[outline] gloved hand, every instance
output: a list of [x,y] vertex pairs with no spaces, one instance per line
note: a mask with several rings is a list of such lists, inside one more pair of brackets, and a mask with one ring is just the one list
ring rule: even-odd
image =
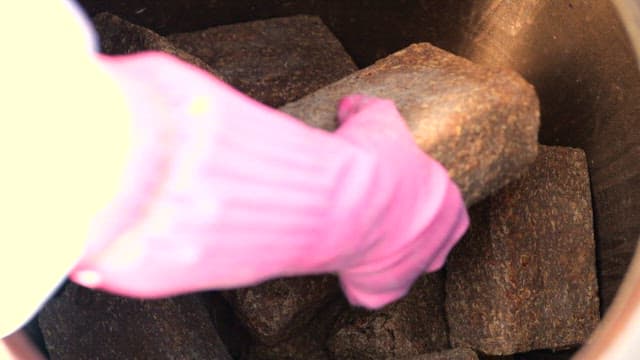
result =
[[128,99],[133,116],[135,150],[122,184],[122,192],[96,220],[87,251],[70,276],[80,284],[130,296],[157,297],[205,289],[249,286],[274,277],[331,272],[338,273],[350,302],[372,308],[382,306],[404,295],[418,275],[441,267],[448,252],[464,232],[469,221],[458,188],[450,180],[445,169],[418,149],[392,102],[358,96],[347,97],[339,106],[338,117],[342,125],[335,134],[313,129],[287,115],[253,101],[203,71],[162,53],[147,53],[123,57],[101,57],[101,61],[120,84]]
[[381,165],[371,180],[369,206],[376,203],[383,204],[382,215],[370,222],[362,229],[366,234],[361,241],[360,248],[354,256],[355,260],[348,267],[341,267],[339,272],[344,291],[351,302],[377,308],[404,296],[416,278],[423,273],[436,271],[442,267],[450,250],[463,235],[469,225],[469,218],[458,188],[450,179],[446,171],[441,165],[421,151],[414,142],[404,120],[391,101],[357,95],[344,98],[338,108],[338,118],[341,124],[337,134],[375,155]]

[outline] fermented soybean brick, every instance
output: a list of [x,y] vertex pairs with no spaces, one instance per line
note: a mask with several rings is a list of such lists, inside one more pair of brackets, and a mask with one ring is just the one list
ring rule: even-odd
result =
[[210,319],[209,314],[197,295],[188,295],[166,299],[141,301],[137,299],[125,298],[87,289],[68,282],[60,294],[49,301],[40,313],[38,319],[51,359],[205,359],[232,360]]
[[350,307],[346,299],[342,297],[338,297],[326,306],[319,310],[318,314],[304,327],[298,330],[294,336],[275,345],[262,344],[258,341],[254,341],[249,348],[249,354],[243,360],[324,360],[332,359],[327,351],[326,344],[327,339],[330,334],[337,317]]
[[364,360],[397,359],[404,357],[442,350],[449,348],[447,326],[444,310],[444,273],[441,271],[424,275],[417,280],[407,296],[377,311],[370,311],[354,308],[342,314],[335,325],[336,331],[330,338],[327,345],[334,358],[344,360]]
[[537,138],[539,123],[539,103],[533,87],[513,71],[480,66],[426,43],[412,45],[364,69],[282,108],[286,112],[313,126],[329,130],[336,129],[335,113],[336,105],[341,97],[355,92],[394,100],[405,119],[417,143],[421,148],[443,164],[453,179],[460,187],[467,204],[473,204],[518,176],[535,158],[537,151]]
[[286,17],[213,27],[202,31],[171,35],[167,38],[178,47],[202,59],[225,78],[229,83],[250,96],[270,106],[280,106],[292,101],[348,75],[357,69],[355,65],[340,43],[317,16],[298,15],[298,16]]
[[146,51],[159,51],[167,53],[177,57],[184,61],[199,67],[215,75],[220,76],[202,60],[178,48],[164,37],[156,33],[149,29],[131,23],[117,16],[107,13],[100,13],[92,19],[94,27],[99,36],[100,40],[101,51],[107,54],[115,55],[130,54]]
[[447,264],[446,307],[452,345],[471,348],[492,355],[510,354],[542,348],[562,348],[583,343],[594,328],[599,318],[595,264],[595,252],[590,189],[587,165],[584,152],[578,149],[541,146],[537,160],[524,175],[472,209],[472,227],[470,232],[453,251]]
[[264,345],[276,345],[292,338],[301,333],[301,329],[310,323],[319,310],[337,298],[341,292],[337,279],[333,276],[327,275],[275,279],[253,287],[239,289],[225,292],[224,296],[232,305],[238,317],[257,340]]

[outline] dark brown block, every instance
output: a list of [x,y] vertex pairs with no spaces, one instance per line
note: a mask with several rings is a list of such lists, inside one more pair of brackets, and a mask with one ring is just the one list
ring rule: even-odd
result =
[[255,287],[246,288],[225,292],[225,296],[234,308],[239,318],[258,341],[268,345],[274,345],[298,333],[317,313],[324,306],[339,296],[340,290],[337,279],[333,276],[313,276],[309,277],[284,278],[270,281]]
[[446,305],[452,345],[472,348],[488,354],[500,355],[545,348],[564,348],[584,342],[596,325],[599,317],[595,263],[595,250],[588,168],[584,152],[578,149],[542,146],[537,160],[522,177],[472,209],[472,228],[469,234],[453,251],[447,264]]
[[350,74],[357,69],[355,65],[340,43],[317,16],[300,15],[296,16],[272,19],[214,27],[203,31],[171,35],[167,38],[177,46],[202,59],[223,76],[229,83],[250,96],[272,106],[280,106],[292,101]]
[[352,92],[393,99],[406,120],[418,145],[443,164],[460,187],[468,204],[472,204],[501,187],[521,173],[535,158],[537,150],[537,138],[539,123],[538,101],[533,87],[512,71],[483,67],[427,44],[423,43],[413,45],[339,81],[282,108],[286,112],[301,119],[310,125],[329,130],[336,129],[335,110],[340,98]]
[[201,298],[204,302],[204,306],[209,312],[210,318],[228,352],[233,359],[241,359],[245,360],[249,349],[249,345],[253,342],[252,337],[244,325],[237,317],[233,308],[224,297],[221,292],[215,291],[200,293]]
[[339,297],[326,306],[319,310],[315,317],[296,332],[292,337],[273,345],[264,344],[257,342],[252,345],[250,354],[245,360],[332,360],[326,347],[326,342],[332,331],[336,320],[340,315],[349,309],[348,303],[344,297]]
[[161,300],[145,301],[119,297],[97,292],[69,283],[59,296],[49,301],[40,314],[38,319],[47,347],[52,359],[198,359],[232,360],[227,352],[210,320],[209,315],[200,298],[195,295],[191,295]]
[[403,358],[400,360],[478,360],[478,355],[474,351],[470,349],[459,348],[457,349],[445,350],[445,351],[429,353],[411,357]]
[[353,309],[343,315],[337,324],[337,332],[329,339],[328,346],[335,359],[346,360],[364,360],[395,359],[449,348],[447,326],[444,313],[444,276],[442,272],[422,276],[414,285],[409,294],[404,298],[378,311],[369,311],[361,309]]
[[162,51],[173,55],[185,61],[201,68],[215,75],[221,76],[217,73],[203,61],[195,56],[175,47],[170,41],[156,33],[148,29],[128,22],[114,15],[107,13],[102,13],[95,16],[92,20],[100,39],[101,51],[107,54],[116,55],[130,54],[145,51]]

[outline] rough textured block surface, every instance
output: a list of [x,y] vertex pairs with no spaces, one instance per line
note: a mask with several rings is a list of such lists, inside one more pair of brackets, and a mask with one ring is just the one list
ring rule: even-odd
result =
[[220,292],[214,291],[209,292],[200,293],[201,298],[204,302],[204,306],[209,312],[210,318],[212,322],[227,350],[233,359],[241,359],[245,360],[249,349],[248,344],[252,344],[252,339],[246,327],[237,317],[233,308],[223,296]]
[[358,69],[340,43],[318,17],[302,15],[290,17],[278,18],[216,27],[197,32],[171,35],[167,37],[178,47],[202,59],[215,69],[235,87],[252,97],[272,106],[280,106],[340,79]]
[[38,319],[51,359],[200,359],[231,360],[215,329],[201,300],[195,295],[191,295],[155,301],[143,301],[113,296],[91,290],[69,283],[59,295],[48,303],[41,312]]
[[411,357],[403,358],[399,360],[478,360],[478,355],[474,351],[470,349],[458,348],[459,349],[454,349],[438,352],[429,353]]
[[452,345],[472,348],[488,354],[500,355],[544,348],[564,348],[584,342],[599,320],[597,285],[595,267],[595,250],[588,168],[584,152],[578,149],[541,146],[537,160],[522,177],[472,209],[472,228],[468,235],[453,251],[447,264],[446,307]]
[[233,306],[239,318],[247,327],[256,340],[262,343],[272,345],[291,337],[313,318],[320,309],[340,295],[340,289],[337,279],[333,276],[313,276],[278,279],[270,281],[255,287],[246,288],[225,292],[225,297]]
[[346,360],[366,360],[393,359],[446,349],[449,347],[447,327],[444,310],[444,276],[442,272],[422,276],[415,284],[408,295],[404,298],[378,311],[369,311],[361,309],[352,309],[341,316],[336,325],[337,330],[328,341],[328,346],[335,359]]
[[95,29],[99,36],[100,46],[103,53],[114,55],[119,55],[130,54],[145,51],[162,51],[173,55],[185,61],[201,68],[217,76],[221,76],[202,60],[174,46],[170,41],[156,33],[148,29],[128,22],[114,15],[107,13],[102,13],[97,15],[92,19]]
[[303,328],[298,330],[292,337],[274,345],[255,343],[250,347],[250,355],[245,360],[331,360],[326,344],[327,339],[330,335],[336,320],[340,315],[349,309],[349,305],[345,298],[340,296],[326,306],[319,310],[315,317],[307,324]]
[[537,150],[537,137],[539,125],[539,104],[533,87],[512,71],[483,67],[427,44],[423,43],[413,45],[377,62],[373,65],[286,106],[282,110],[303,120],[310,125],[329,130],[336,129],[335,114],[336,105],[342,96],[352,93],[359,93],[393,99],[406,120],[418,145],[443,164],[460,187],[468,204],[472,204],[501,187],[521,173],[535,158]]

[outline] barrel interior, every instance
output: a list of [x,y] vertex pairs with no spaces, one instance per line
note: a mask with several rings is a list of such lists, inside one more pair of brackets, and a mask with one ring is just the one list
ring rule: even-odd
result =
[[339,39],[359,66],[363,67],[412,43],[426,41],[479,63],[515,69],[535,86],[541,102],[542,125],[539,138],[542,144],[578,147],[586,151],[589,163],[596,230],[598,269],[602,313],[609,307],[623,278],[635,250],[640,232],[640,100],[640,74],[626,33],[613,5],[606,1],[568,0],[532,0],[512,1],[490,0],[350,0],[238,0],[215,1],[211,0],[117,1],[81,0],[82,4],[91,15],[105,10],[162,34],[199,30],[217,25],[296,14],[318,14]]

